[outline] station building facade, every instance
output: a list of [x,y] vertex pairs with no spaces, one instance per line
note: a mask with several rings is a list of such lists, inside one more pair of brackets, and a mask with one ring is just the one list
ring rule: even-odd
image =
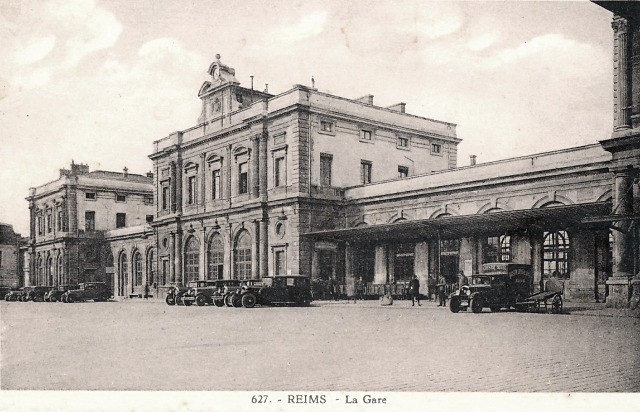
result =
[[88,165],[72,163],[70,169],[60,169],[59,178],[55,180],[29,190],[30,226],[29,244],[22,249],[24,264],[24,285],[45,285],[54,286],[92,281],[104,281],[113,288],[113,259],[109,245],[104,234],[110,229],[129,226],[153,219],[154,212],[152,176],[128,173],[126,167],[122,172],[90,171]]
[[[155,216],[151,224],[109,232],[116,275],[113,280],[120,296],[141,296],[143,286],[151,295],[163,298],[163,285],[206,279],[234,278],[253,279],[276,274],[309,275],[315,282],[334,280],[347,295],[360,276],[371,295],[403,287],[414,275],[420,279],[423,294],[440,274],[453,284],[459,271],[469,275],[482,271],[482,264],[495,261],[531,264],[536,290],[553,276],[563,283],[567,299],[604,301],[610,293],[609,283],[621,258],[616,252],[613,215],[619,202],[630,202],[632,215],[639,210],[637,181],[621,196],[611,169],[615,156],[605,142],[494,162],[458,166],[455,124],[407,114],[403,102],[389,107],[376,107],[370,94],[358,99],[346,99],[300,85],[276,96],[240,87],[233,69],[219,61],[219,55],[209,68],[210,79],[201,86],[202,113],[196,126],[156,141],[150,157],[154,163]],[[625,263],[633,274],[638,267],[638,229],[631,227]]]
[[0,286],[17,287],[22,286],[22,280],[21,276],[22,270],[22,264],[20,252],[20,248],[27,242],[18,234],[14,232],[12,225],[0,223]]

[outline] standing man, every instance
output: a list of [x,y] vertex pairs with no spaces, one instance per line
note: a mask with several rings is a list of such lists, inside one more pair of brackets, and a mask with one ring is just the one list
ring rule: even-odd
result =
[[460,271],[458,277],[458,289],[461,289],[463,286],[467,286],[468,284],[468,279],[465,275],[463,271]]
[[409,283],[409,293],[411,297],[412,302],[412,306],[415,306],[415,302],[417,301],[418,306],[421,306],[420,301],[419,289],[420,285],[419,281],[416,275],[414,277]]
[[357,299],[364,300],[364,283],[362,277],[359,277],[356,281],[356,294],[354,300],[355,304]]
[[438,278],[437,288],[438,298],[438,306],[446,306],[446,295],[445,293],[446,283],[445,279],[441,274]]

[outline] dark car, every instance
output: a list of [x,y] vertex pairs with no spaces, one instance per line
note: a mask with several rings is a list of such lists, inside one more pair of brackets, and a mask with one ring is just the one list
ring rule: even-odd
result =
[[262,277],[262,285],[244,285],[239,293],[241,301],[241,305],[247,308],[253,308],[256,304],[261,305],[291,304],[302,305],[309,305],[312,300],[312,296],[310,282],[309,278],[305,276],[275,276],[271,277]]
[[21,288],[16,300],[22,302],[26,302],[33,288],[33,286],[26,286]]
[[62,302],[62,298],[65,293],[69,290],[77,289],[79,285],[60,285],[56,288],[51,290],[45,294],[44,298],[46,302]]
[[61,300],[66,303],[72,303],[78,301],[94,300],[95,302],[106,301],[112,296],[105,282],[86,282],[79,284],[77,289],[71,289],[64,293]]
[[5,296],[14,288],[8,287],[0,286],[0,299],[5,299]]
[[454,313],[471,308],[472,312],[477,313],[481,312],[483,308],[488,307],[492,311],[498,311],[503,308],[517,308],[516,303],[524,300],[533,292],[533,285],[530,265],[506,263],[491,263],[482,265],[482,273],[472,276],[470,286],[464,286],[450,295],[450,310]]
[[243,281],[236,279],[223,279],[218,281],[218,287],[214,292],[212,296],[213,303],[218,307],[222,307],[226,305],[232,306],[231,300],[235,293],[240,290]]
[[182,301],[187,307],[194,303],[198,306],[203,306],[207,304],[213,304],[213,294],[218,290],[220,281],[216,280],[198,280],[200,281],[193,282],[188,289],[182,296]]
[[259,288],[263,286],[263,281],[256,279],[246,279],[242,280],[236,280],[236,282],[225,284],[223,291],[223,301],[226,306],[231,307],[242,307],[242,293],[244,289],[249,288]]
[[168,287],[167,295],[165,299],[166,303],[171,306],[176,305],[183,305],[190,306],[194,301],[189,301],[185,304],[183,298],[187,291],[193,288],[197,287],[200,282],[207,282],[205,281],[196,281],[190,281],[184,286],[180,284],[173,284]]
[[44,302],[44,298],[46,293],[47,293],[54,288],[51,286],[34,286],[29,288],[26,292],[23,293],[22,297],[22,301]]
[[23,290],[25,288],[20,288],[18,289],[13,289],[8,292],[5,296],[5,300],[8,301],[19,301],[20,297],[22,296]]

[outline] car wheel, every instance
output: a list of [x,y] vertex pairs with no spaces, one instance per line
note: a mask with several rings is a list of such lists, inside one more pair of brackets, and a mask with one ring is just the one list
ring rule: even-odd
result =
[[73,303],[74,301],[74,300],[73,296],[69,295],[66,298],[66,303]]
[[450,299],[450,311],[454,313],[458,313],[460,310],[460,298],[459,298],[456,296],[455,296]]
[[490,306],[491,313],[492,312],[499,312],[501,308],[498,306]]
[[178,293],[175,297],[175,299],[176,305],[181,306],[185,305],[184,304],[183,298],[183,294],[182,293]]
[[205,296],[201,294],[198,294],[195,299],[196,305],[199,306],[204,306],[207,302],[207,300]]
[[165,300],[167,304],[168,305],[172,306],[176,304],[176,302],[175,298],[173,294],[170,294],[166,296]]
[[562,297],[559,295],[555,295],[552,301],[552,313],[556,314],[560,314],[562,313],[563,305]]
[[242,298],[240,295],[234,294],[231,297],[231,302],[233,307],[237,308],[242,307]]
[[49,299],[50,302],[57,302],[57,300],[56,296],[51,296]]
[[227,307],[231,307],[233,306],[232,301],[233,294],[231,293],[230,293],[224,296],[224,302]]
[[256,302],[256,296],[250,293],[243,295],[241,299],[241,304],[246,308],[252,308],[255,306]]
[[473,313],[479,313],[482,311],[483,307],[482,299],[479,297],[473,297],[470,302],[470,305]]
[[214,303],[216,307],[221,307],[225,306],[224,298],[216,298],[218,299],[214,299]]

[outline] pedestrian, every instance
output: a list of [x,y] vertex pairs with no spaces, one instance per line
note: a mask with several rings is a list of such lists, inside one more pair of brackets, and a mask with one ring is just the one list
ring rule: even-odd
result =
[[445,279],[441,274],[438,278],[437,288],[438,298],[438,306],[446,306],[446,293],[445,295],[446,281]]
[[418,279],[417,276],[413,276],[415,277],[409,282],[409,293],[411,297],[412,302],[412,306],[415,306],[416,300],[419,307],[420,305],[421,307],[420,300],[420,296],[419,292],[420,284]]
[[145,285],[144,294],[144,298],[147,299],[148,299],[149,295],[149,285],[147,282]]
[[468,279],[465,275],[463,271],[460,271],[458,275],[458,289],[460,289],[464,286],[468,286]]
[[435,294],[435,280],[433,276],[429,276],[427,282],[427,288],[428,300],[432,300],[432,298]]
[[359,277],[356,281],[356,292],[354,300],[355,304],[357,299],[364,300],[364,283],[362,277]]

